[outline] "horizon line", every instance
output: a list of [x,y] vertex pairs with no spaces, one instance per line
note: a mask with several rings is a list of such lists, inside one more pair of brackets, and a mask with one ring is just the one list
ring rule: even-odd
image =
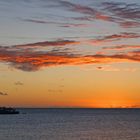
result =
[[[140,107],[14,107],[10,106],[13,108],[16,108],[19,109],[17,108],[22,109],[140,109]],[[6,107],[5,105],[4,107]],[[9,105],[8,107],[10,107]]]

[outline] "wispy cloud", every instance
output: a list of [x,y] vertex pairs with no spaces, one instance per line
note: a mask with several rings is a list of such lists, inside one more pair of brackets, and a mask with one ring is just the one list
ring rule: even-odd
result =
[[70,11],[75,12],[82,14],[84,15],[80,17],[73,17],[73,19],[78,20],[86,21],[101,20],[105,21],[114,22],[120,25],[121,27],[126,28],[139,27],[140,25],[139,18],[140,20],[140,5],[134,3],[130,4],[129,4],[122,2],[102,2],[100,6],[101,6],[101,8],[100,10],[92,6],[85,5],[74,3],[67,1],[60,0],[59,3],[61,6]]
[[103,2],[102,4],[104,5],[106,10],[111,12],[115,14],[115,16],[122,18],[128,19],[133,20],[131,19],[139,20],[140,18],[140,5],[134,3],[128,4],[127,4],[123,2]]
[[34,43],[24,44],[26,45],[22,44],[24,45],[17,45],[14,47],[35,47],[39,46],[40,48],[40,46],[44,47],[47,46],[45,47],[50,46],[61,46],[61,47],[66,45],[70,45],[73,44],[71,45],[78,44],[79,44],[79,41],[69,40],[57,40],[55,41],[46,41]]
[[51,24],[61,27],[88,27],[91,25],[87,24],[82,24],[78,23],[80,24],[76,23],[70,23],[64,22],[66,23],[62,22],[49,21],[34,19],[21,19],[22,21],[35,23],[40,24],[49,24],[53,25]]
[[97,43],[108,42],[117,41],[123,39],[123,40],[125,39],[129,39],[136,38],[134,39],[139,38],[140,38],[140,35],[136,33],[132,33],[122,32],[124,33],[117,34],[109,35],[102,37],[101,37],[98,39],[93,39],[89,40],[89,43]]
[[115,21],[116,23],[120,24],[121,27],[125,28],[140,27],[140,20],[139,22],[140,16],[140,5],[139,5],[135,3],[128,4],[124,2],[103,2],[102,4],[104,8],[103,9],[108,12],[110,12],[111,16],[115,17],[114,23]]
[[123,21],[125,22],[120,22],[120,26],[124,28],[131,28],[135,27],[136,28],[140,27],[140,22],[130,21]]
[[96,9],[92,7],[83,5],[70,2],[66,1],[61,1],[63,0],[59,1],[59,4],[65,8],[69,8],[67,9],[74,12],[76,12],[86,15],[86,17],[78,18],[80,17],[74,18],[72,19],[81,20],[93,20],[95,19],[107,21],[113,21],[113,18],[106,14],[101,11],[99,11]]
[[103,47],[103,49],[108,50],[120,50],[133,49],[140,49],[140,45],[119,45],[121,46],[108,47]]

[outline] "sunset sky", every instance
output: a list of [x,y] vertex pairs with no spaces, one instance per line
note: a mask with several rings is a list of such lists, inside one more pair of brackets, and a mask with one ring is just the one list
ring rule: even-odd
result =
[[27,107],[140,107],[140,0],[57,0],[0,0],[0,106]]

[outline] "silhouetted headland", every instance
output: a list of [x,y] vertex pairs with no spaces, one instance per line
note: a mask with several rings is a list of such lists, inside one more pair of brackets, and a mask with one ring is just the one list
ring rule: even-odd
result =
[[19,114],[19,110],[18,112],[15,108],[7,107],[0,107],[0,114]]

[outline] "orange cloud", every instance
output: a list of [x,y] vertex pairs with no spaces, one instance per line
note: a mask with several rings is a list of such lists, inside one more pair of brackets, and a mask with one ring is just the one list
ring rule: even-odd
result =
[[[101,39],[82,41],[65,40],[47,41],[20,45],[8,46],[1,46],[0,49],[0,61],[4,62],[15,68],[20,69],[26,71],[35,71],[43,67],[55,66],[60,65],[79,65],[84,64],[105,63],[121,62],[130,61],[135,61],[140,62],[140,53],[138,50],[129,52],[127,54],[126,52],[122,53],[111,54],[109,55],[105,53],[102,51],[93,52],[93,55],[86,55],[86,52],[80,52],[78,49],[76,50],[64,47],[66,45],[75,45],[84,43],[88,43],[92,41],[95,42],[110,41],[118,39],[131,38],[138,38],[139,36],[138,34],[130,33],[120,33],[122,34],[117,34],[106,36]],[[113,49],[134,48],[139,48],[140,46],[134,45],[130,46],[122,45],[123,46],[119,46],[112,48],[105,48],[104,46],[103,50],[106,49]],[[41,49],[45,47],[50,47],[46,49]]]
[[23,52],[19,54],[15,51],[4,51],[0,53],[0,61],[5,62],[18,69],[20,69],[26,71],[35,71],[41,68],[41,67],[45,67],[61,65],[77,65],[86,64],[103,63],[122,62],[131,61],[135,61],[140,62],[140,53],[135,51],[136,52],[130,52],[127,54],[123,54],[105,55],[96,55],[98,54],[92,55],[85,55],[85,56],[73,54],[65,53],[51,52],[42,52],[38,51],[26,52],[28,53]]
[[97,12],[95,16],[97,20],[98,19],[106,21],[113,21],[113,18],[100,12]]

